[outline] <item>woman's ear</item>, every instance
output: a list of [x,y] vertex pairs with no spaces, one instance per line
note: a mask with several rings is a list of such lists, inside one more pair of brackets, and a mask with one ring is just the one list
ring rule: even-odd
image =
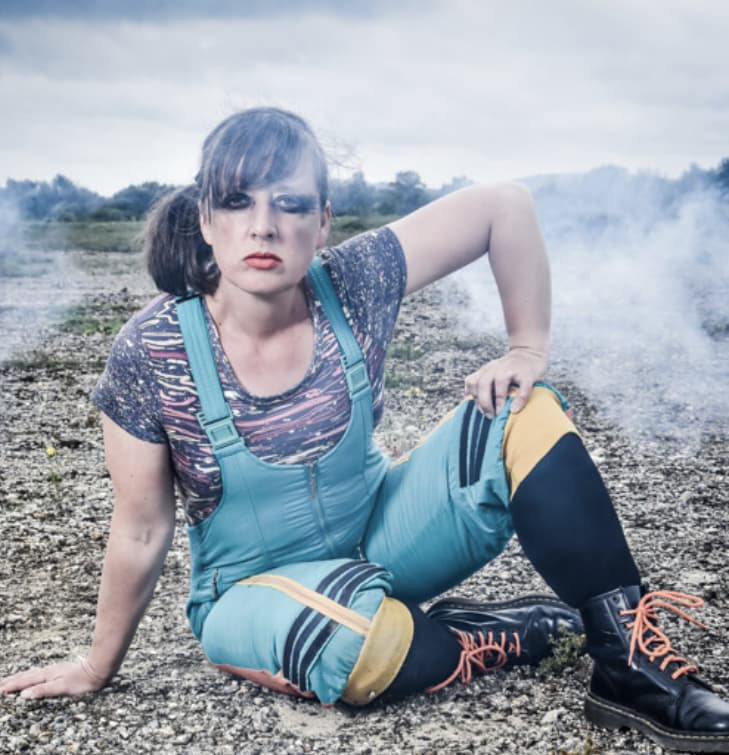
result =
[[327,240],[331,225],[332,212],[331,209],[331,204],[328,199],[321,213],[320,226],[316,247],[320,248],[324,246]]

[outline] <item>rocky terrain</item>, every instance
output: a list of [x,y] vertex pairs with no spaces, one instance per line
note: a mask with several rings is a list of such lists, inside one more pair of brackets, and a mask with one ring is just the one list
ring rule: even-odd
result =
[[[433,696],[420,695],[397,705],[377,704],[366,710],[330,707],[280,696],[225,675],[209,666],[186,624],[183,608],[187,590],[187,544],[182,517],[152,604],[139,629],[121,673],[101,693],[77,699],[26,701],[14,695],[0,697],[0,753],[386,753],[662,753],[663,749],[636,735],[598,730],[585,722],[581,707],[591,665],[584,656],[560,670],[522,670],[480,678],[467,687],[457,683]],[[98,415],[88,397],[103,366],[116,325],[153,294],[137,260],[126,255],[79,255],[66,274],[85,281],[78,305],[52,327],[34,323],[25,346],[0,366],[0,675],[80,654],[90,641],[97,587],[111,507],[111,485],[105,469]],[[697,593],[708,602],[698,617],[710,628],[708,632],[666,618],[676,645],[702,668],[726,696],[729,685],[729,607],[727,433],[725,427],[706,434],[699,452],[662,451],[659,444],[633,444],[608,424],[563,373],[549,376],[574,404],[576,422],[615,499],[637,559],[651,587]],[[434,288],[405,302],[390,356],[386,417],[377,433],[382,446],[395,456],[415,443],[460,397],[463,375],[500,351],[499,342],[460,335],[449,314],[455,303],[452,289]],[[544,588],[514,541],[505,554],[462,586],[457,592],[487,598],[511,596]]]

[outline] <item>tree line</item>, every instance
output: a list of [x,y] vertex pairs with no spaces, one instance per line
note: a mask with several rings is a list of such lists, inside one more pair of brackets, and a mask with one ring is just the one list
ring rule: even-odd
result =
[[[58,175],[51,182],[8,179],[4,188],[0,188],[0,206],[12,208],[22,220],[48,221],[118,221],[143,219],[154,202],[177,187],[152,181],[128,186],[108,198],[77,185],[66,176]],[[412,211],[438,197],[473,183],[464,176],[457,177],[437,189],[427,187],[416,171],[399,171],[392,182],[374,184],[367,182],[363,173],[359,171],[346,179],[335,179],[330,183],[333,214],[340,216],[350,215],[365,217],[372,214],[400,216]],[[729,196],[729,158],[725,158],[716,169],[703,170],[694,166],[686,174],[706,185],[718,187],[723,194]]]
[[58,175],[49,182],[8,179],[4,188],[0,190],[0,204],[15,211],[21,219],[40,221],[52,220],[65,222],[78,221],[107,221],[138,220],[144,217],[152,204],[176,187],[156,182],[148,182],[138,185],[130,185],[108,198],[75,184],[72,180],[62,175]]
[[[154,203],[177,187],[152,181],[129,186],[106,198],[88,189],[79,186],[63,175],[57,175],[51,182],[8,179],[4,188],[0,188],[0,204],[14,209],[22,220],[47,221],[114,221],[143,219]],[[468,178],[458,177],[437,189],[428,188],[416,171],[398,172],[392,182],[380,184],[369,184],[361,171],[344,180],[333,180],[330,187],[333,212],[337,215],[349,215],[366,216],[371,214],[398,215],[405,214],[444,194],[472,183]]]

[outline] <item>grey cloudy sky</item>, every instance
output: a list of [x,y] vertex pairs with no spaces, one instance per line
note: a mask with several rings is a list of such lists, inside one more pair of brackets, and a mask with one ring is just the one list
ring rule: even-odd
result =
[[218,121],[236,109],[262,104],[286,107],[306,116],[344,168],[362,168],[370,181],[391,179],[397,170],[416,169],[430,186],[460,174],[487,181],[551,172],[582,171],[608,162],[677,176],[692,163],[711,168],[729,154],[729,6],[728,0],[510,0],[444,0],[347,2],[343,0],[218,2],[128,0],[124,3],[83,0],[1,0],[0,11],[0,177],[48,179],[59,172],[104,195],[145,179],[186,184],[195,172],[201,140]]

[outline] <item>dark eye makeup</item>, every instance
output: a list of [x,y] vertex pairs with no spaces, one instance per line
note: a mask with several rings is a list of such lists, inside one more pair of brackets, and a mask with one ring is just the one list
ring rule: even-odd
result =
[[313,211],[317,206],[317,197],[307,194],[282,194],[274,197],[273,201],[274,205],[285,212],[294,213],[308,213]]
[[[309,194],[290,194],[286,193],[273,196],[271,203],[273,207],[284,212],[294,214],[306,214],[315,210],[318,206],[318,199],[315,195]],[[244,192],[234,192],[223,197],[218,206],[223,209],[233,210],[246,209],[253,205],[253,201],[251,197]]]
[[244,209],[252,205],[252,201],[249,195],[241,192],[229,194],[222,198],[219,205],[220,208],[232,210],[240,209]]

